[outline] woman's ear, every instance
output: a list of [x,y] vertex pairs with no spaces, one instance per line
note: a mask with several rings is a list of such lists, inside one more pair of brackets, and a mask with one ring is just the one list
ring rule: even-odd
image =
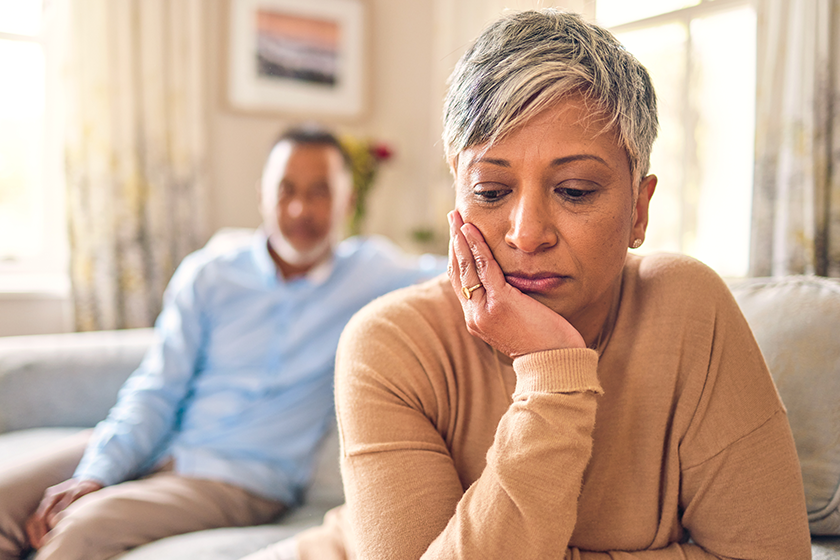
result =
[[641,180],[639,187],[634,209],[634,221],[629,242],[629,246],[633,248],[638,248],[644,240],[649,218],[649,205],[657,184],[658,180],[655,175],[648,175]]

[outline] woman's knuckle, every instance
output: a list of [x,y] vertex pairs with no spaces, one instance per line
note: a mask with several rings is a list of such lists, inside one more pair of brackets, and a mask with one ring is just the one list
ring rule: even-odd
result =
[[483,273],[487,269],[488,265],[488,261],[485,257],[481,255],[477,255],[474,260],[475,260],[475,265],[476,269],[479,273]]
[[481,338],[484,334],[483,330],[479,328],[475,324],[469,325],[468,323],[467,329],[469,333],[473,336]]

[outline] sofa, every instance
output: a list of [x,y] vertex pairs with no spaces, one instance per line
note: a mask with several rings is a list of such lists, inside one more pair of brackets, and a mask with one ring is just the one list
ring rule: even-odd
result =
[[[735,280],[728,283],[755,333],[787,409],[802,467],[808,513],[812,529],[812,548],[814,560],[840,559],[840,536],[840,519],[840,281],[798,275],[794,277]],[[150,329],[128,330],[0,338],[0,469],[4,463],[48,447],[62,437],[93,425],[107,414],[123,381],[137,367],[154,334]],[[303,504],[274,523],[256,527],[209,530],[172,537],[134,549],[118,557],[122,560],[161,560],[191,558],[210,560],[234,560],[321,522],[324,512],[344,501],[338,465],[338,438],[333,430],[321,445],[316,472]]]

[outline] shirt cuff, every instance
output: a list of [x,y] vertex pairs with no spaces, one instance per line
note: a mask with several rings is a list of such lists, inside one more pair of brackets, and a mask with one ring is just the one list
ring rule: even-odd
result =
[[114,469],[109,467],[108,461],[90,461],[83,458],[73,475],[73,478],[82,479],[94,480],[100,483],[104,486],[111,486],[123,481],[109,474]]
[[536,352],[516,358],[512,363],[517,379],[514,396],[535,392],[546,393],[570,393],[590,391],[599,394],[603,393],[597,377],[598,354],[594,350],[583,348],[571,348]]

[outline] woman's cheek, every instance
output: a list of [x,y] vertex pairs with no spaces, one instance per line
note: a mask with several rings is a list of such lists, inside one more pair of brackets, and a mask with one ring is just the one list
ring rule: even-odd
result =
[[492,213],[478,209],[469,204],[465,204],[458,208],[464,223],[469,223],[475,226],[481,233],[488,245],[492,245],[489,241],[488,236],[492,231],[493,218]]

